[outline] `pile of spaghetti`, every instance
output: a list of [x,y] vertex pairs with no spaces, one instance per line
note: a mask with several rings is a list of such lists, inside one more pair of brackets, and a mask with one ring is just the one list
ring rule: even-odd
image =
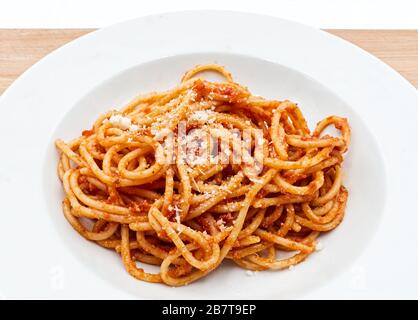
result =
[[[63,209],[65,217],[79,234],[103,247],[115,250],[120,255],[128,272],[137,279],[177,286],[185,285],[207,275],[227,259],[248,270],[257,271],[290,267],[302,261],[316,249],[318,236],[337,227],[343,219],[348,193],[342,184],[342,156],[349,146],[350,130],[346,118],[331,116],[319,122],[312,133],[297,105],[289,101],[268,100],[251,94],[247,88],[233,82],[231,75],[219,65],[198,65],[185,74],[180,85],[169,91],[140,96],[119,111],[113,110],[101,115],[90,130],[83,131],[81,136],[67,143],[57,139],[56,145],[60,153],[58,172],[65,191]],[[256,132],[261,132],[261,137],[254,139],[246,155],[251,161],[236,163],[231,162],[189,163],[180,154],[178,128],[184,122],[187,131],[198,128],[205,130],[214,129],[234,142],[234,130],[247,130],[254,138]],[[209,69],[224,75],[225,82],[211,82],[194,76]],[[161,137],[170,131],[174,133],[171,163],[165,158],[167,145]],[[142,263],[160,266],[160,272],[155,274],[146,272],[140,267]],[[337,137],[324,134],[324,130],[331,125],[342,133]],[[255,154],[255,141],[261,143],[261,153]],[[225,152],[227,159],[235,154]]]

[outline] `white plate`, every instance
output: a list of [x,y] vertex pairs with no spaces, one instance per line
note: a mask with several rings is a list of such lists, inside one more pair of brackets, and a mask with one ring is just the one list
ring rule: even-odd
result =
[[[418,171],[415,163],[418,153],[415,147],[417,135],[415,128],[418,117],[418,91],[389,67],[357,47],[322,31],[272,17],[230,12],[183,12],[141,18],[96,31],[66,45],[44,58],[21,76],[1,97],[0,106],[2,120],[0,126],[0,182],[2,230],[0,240],[2,250],[0,271],[0,297],[57,298],[114,298],[175,299],[243,298],[250,299],[286,298],[359,298],[418,297],[418,254],[415,248],[418,241],[417,186]],[[351,192],[345,220],[337,229],[321,238],[325,248],[292,270],[277,272],[260,272],[250,278],[238,267],[225,263],[208,277],[183,288],[170,288],[163,285],[139,282],[128,275],[117,255],[82,239],[66,222],[61,212],[62,191],[56,176],[56,153],[52,142],[58,137],[69,138],[78,135],[82,129],[88,127],[100,112],[119,106],[140,92],[167,89],[176,84],[184,71],[197,63],[217,62],[227,67],[233,74],[236,81],[248,86],[253,93],[276,99],[288,98],[299,102],[311,126],[326,115],[335,114],[348,117],[352,128],[352,144],[345,165],[345,183]]]

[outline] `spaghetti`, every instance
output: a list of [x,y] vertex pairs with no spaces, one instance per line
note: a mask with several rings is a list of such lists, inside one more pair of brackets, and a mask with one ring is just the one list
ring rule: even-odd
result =
[[[152,93],[135,99],[119,111],[113,110],[101,115],[90,129],[83,131],[81,136],[67,143],[57,139],[56,145],[60,152],[58,171],[65,193],[63,204],[64,216],[75,230],[83,237],[120,254],[126,269],[134,277],[143,281],[164,283],[171,286],[182,286],[201,278],[215,269],[227,258],[242,268],[255,271],[286,268],[299,263],[316,250],[318,236],[337,227],[343,219],[348,193],[342,184],[342,162],[350,140],[350,128],[345,118],[331,116],[319,122],[312,133],[297,105],[290,101],[268,100],[251,94],[247,88],[233,82],[231,74],[221,66],[210,64],[197,66],[185,74],[179,86],[169,91]],[[199,72],[212,70],[224,76],[226,82],[211,82],[195,77]],[[160,266],[160,273],[148,273],[138,266],[142,263]],[[341,136],[335,137],[323,133],[331,125],[341,132]],[[278,259],[277,254],[287,252],[286,258]]]

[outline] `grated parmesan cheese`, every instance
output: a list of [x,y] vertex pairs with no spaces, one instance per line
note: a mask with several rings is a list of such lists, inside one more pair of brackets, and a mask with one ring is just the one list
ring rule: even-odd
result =
[[178,224],[182,223],[181,222],[180,213],[182,210],[176,206],[174,206],[174,210],[176,215],[175,214],[175,219]]
[[217,221],[216,222],[216,223],[221,231],[224,231],[226,228],[225,224],[223,223],[225,223],[223,219],[222,218]]
[[165,137],[169,135],[171,132],[172,131],[168,128],[158,129],[153,128],[152,130],[151,128],[151,134],[153,134],[155,139],[157,140],[161,140]]
[[315,246],[315,251],[321,251],[324,247],[322,243],[318,241],[316,245]]
[[196,111],[190,115],[189,120],[194,121],[202,122],[207,123],[213,123],[215,119],[214,116],[214,112],[210,110],[198,110],[200,111]]
[[104,123],[109,122],[115,126],[119,128],[124,130],[128,130],[132,132],[136,132],[140,129],[138,125],[132,123],[130,118],[119,115],[113,115],[108,119],[106,119],[102,122]]
[[140,129],[138,125],[132,124],[131,124],[129,128],[129,131],[134,132],[136,132]]
[[221,190],[231,194],[232,193],[234,193],[232,191],[227,188],[227,186],[223,185],[222,185],[218,188]]
[[121,129],[126,130],[130,128],[131,124],[131,119],[120,115],[112,115],[109,120],[110,123]]

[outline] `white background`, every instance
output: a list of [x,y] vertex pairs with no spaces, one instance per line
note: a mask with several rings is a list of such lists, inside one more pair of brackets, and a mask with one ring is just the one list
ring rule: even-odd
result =
[[0,28],[71,28],[102,27],[122,21],[140,16],[171,11],[205,9],[230,10],[268,14],[300,22],[322,28],[390,28],[394,29],[411,28],[418,28],[418,0],[412,0],[0,0]]

